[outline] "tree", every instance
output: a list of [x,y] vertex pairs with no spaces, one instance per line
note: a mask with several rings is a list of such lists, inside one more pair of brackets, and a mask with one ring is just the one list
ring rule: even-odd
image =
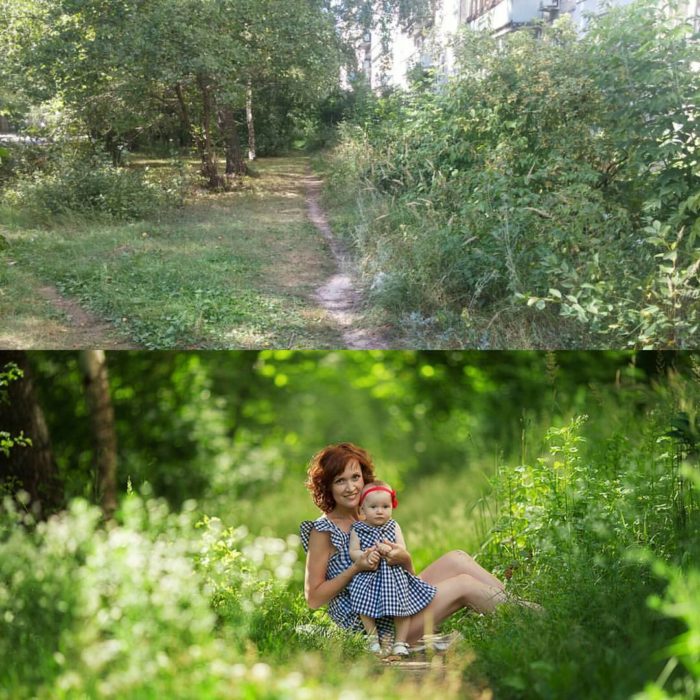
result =
[[226,158],[226,175],[233,177],[245,171],[238,130],[238,114],[250,107],[261,82],[271,82],[304,95],[322,96],[337,80],[337,48],[333,17],[319,0],[290,0],[284,4],[273,0],[159,0],[132,2],[121,0],[108,3],[103,0],[23,0],[0,20],[3,37],[0,45],[7,57],[7,71],[16,85],[27,91],[36,102],[57,96],[80,120],[93,141],[102,143],[117,165],[124,146],[177,117],[186,133],[190,133],[202,162],[202,172],[212,189],[227,184],[218,172],[217,151],[223,148]]
[[87,402],[90,410],[89,415],[94,442],[95,478],[97,497],[106,519],[111,519],[117,507],[117,444],[114,413],[110,393],[106,357],[103,350],[84,350],[80,356]]
[[7,485],[13,494],[22,489],[29,494],[30,502],[44,516],[62,506],[64,500],[63,485],[59,476],[48,429],[38,397],[29,358],[25,351],[0,351],[0,368],[14,367],[19,371],[14,374],[15,378],[4,387],[0,403],[0,430],[10,435],[26,438],[24,446],[15,445],[7,452],[0,453],[0,483]]

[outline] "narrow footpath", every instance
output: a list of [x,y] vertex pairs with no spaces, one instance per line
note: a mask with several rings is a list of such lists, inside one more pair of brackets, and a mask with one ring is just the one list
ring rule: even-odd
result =
[[340,329],[345,347],[349,349],[389,349],[389,341],[379,332],[359,326],[365,301],[355,281],[351,259],[347,248],[333,233],[320,204],[321,180],[309,173],[304,181],[309,218],[326,241],[335,260],[336,270],[316,291],[315,298],[319,305],[326,310]]

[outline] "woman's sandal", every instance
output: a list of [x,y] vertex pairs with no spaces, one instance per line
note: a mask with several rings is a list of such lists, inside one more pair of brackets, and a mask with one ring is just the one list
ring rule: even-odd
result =
[[456,631],[444,634],[438,634],[426,635],[414,645],[410,647],[412,652],[424,652],[429,651],[439,653],[445,652],[454,644],[463,639],[462,635]]
[[395,642],[392,649],[392,655],[397,656],[405,657],[409,655],[410,651],[409,650],[409,645],[405,642]]

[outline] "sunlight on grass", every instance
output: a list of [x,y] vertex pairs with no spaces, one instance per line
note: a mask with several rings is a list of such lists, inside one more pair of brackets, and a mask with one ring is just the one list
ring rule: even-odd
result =
[[[312,297],[333,266],[325,244],[307,220],[302,182],[306,171],[305,157],[260,160],[255,166],[257,176],[247,180],[244,189],[220,194],[193,194],[185,208],[155,220],[118,225],[76,223],[47,231],[16,226],[5,229],[8,246],[2,257],[16,262],[17,267],[38,279],[51,284],[146,347],[329,347],[339,345],[339,336]],[[21,302],[21,292],[8,285],[5,303],[9,315],[20,320],[26,311]],[[167,160],[139,158],[131,166],[168,168]]]

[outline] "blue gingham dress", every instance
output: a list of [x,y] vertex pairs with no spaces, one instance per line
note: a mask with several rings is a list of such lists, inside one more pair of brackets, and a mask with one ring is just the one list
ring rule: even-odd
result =
[[[436,588],[407,571],[402,566],[390,566],[385,559],[381,559],[377,571],[362,571],[355,575],[348,588],[353,612],[372,618],[393,617],[407,617],[422,611],[435,597]],[[390,520],[382,526],[373,526],[361,521],[353,523],[352,529],[358,535],[361,547],[364,550],[383,540],[396,543],[396,521]]]
[[[308,552],[309,537],[312,530],[329,533],[331,542],[336,551],[329,559],[326,575],[326,580],[331,580],[346,570],[352,563],[349,554],[349,533],[345,532],[324,515],[313,521],[303,521],[300,526],[300,536],[304,551]],[[328,603],[327,611],[332,620],[341,627],[351,631],[364,632],[364,628],[357,612],[352,611],[349,591],[347,586]],[[392,636],[394,631],[393,621],[391,617],[376,619],[377,626],[381,636]]]

